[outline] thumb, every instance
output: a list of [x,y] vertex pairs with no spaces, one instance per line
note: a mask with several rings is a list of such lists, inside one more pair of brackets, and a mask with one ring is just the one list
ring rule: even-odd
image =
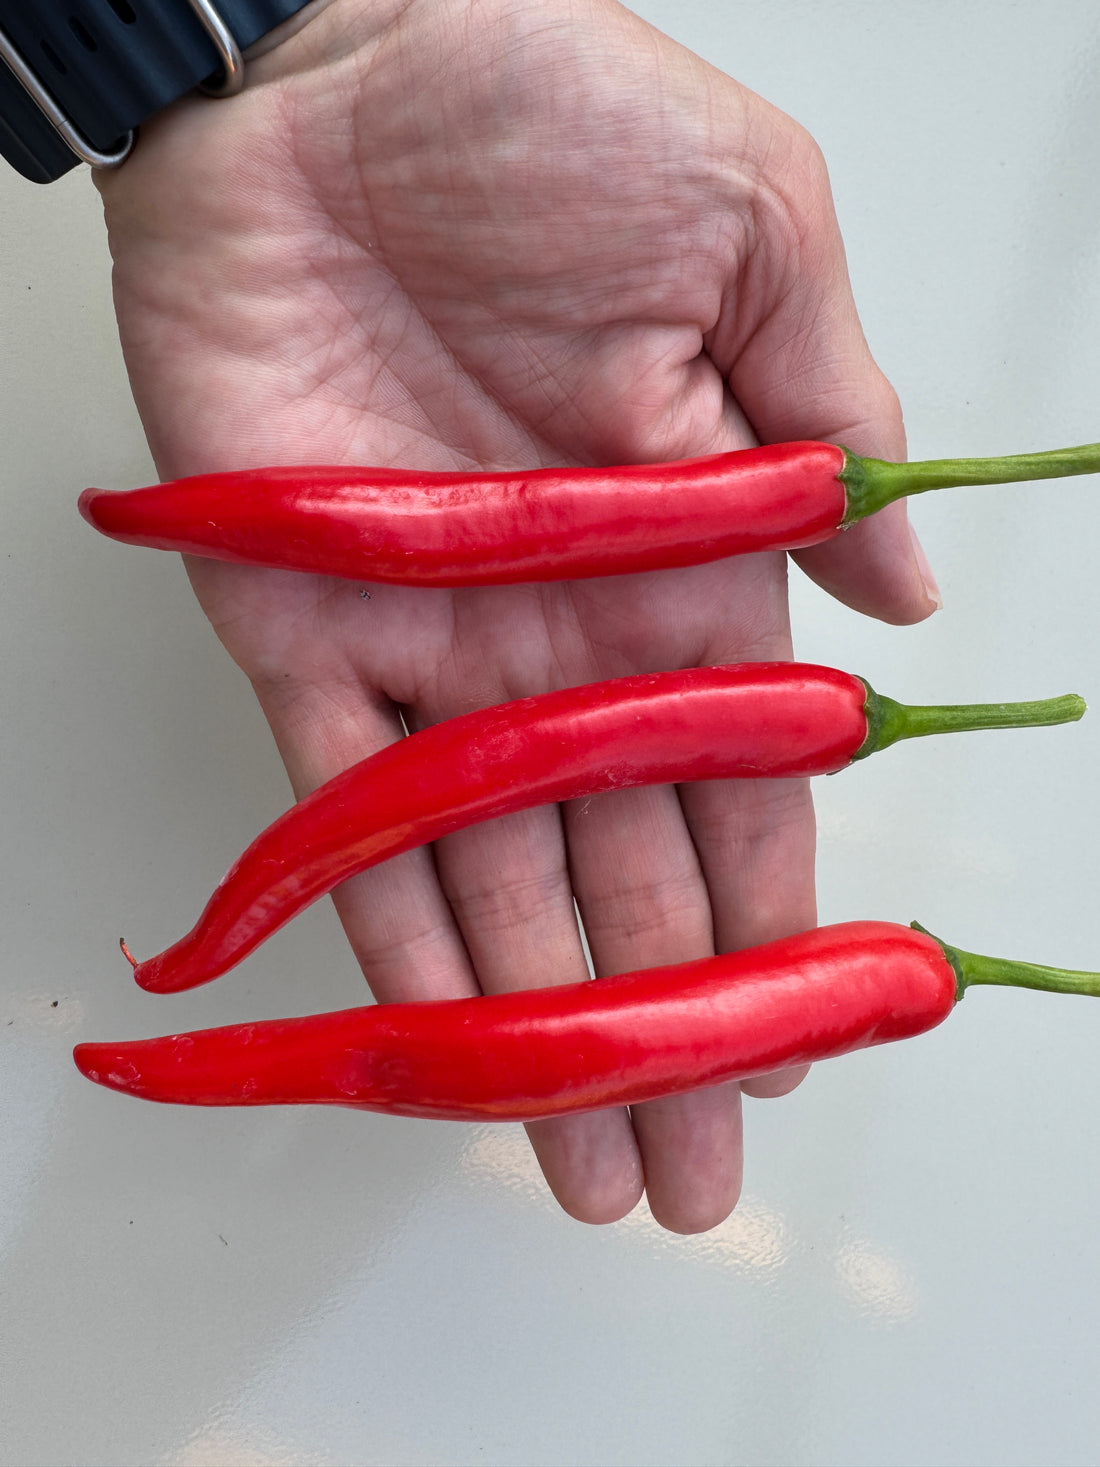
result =
[[[798,128],[788,155],[765,191],[769,205],[760,211],[748,285],[742,277],[735,314],[742,316],[740,339],[730,352],[729,381],[731,389],[761,443],[810,439],[839,443],[856,453],[900,461],[906,457],[904,424],[896,394],[872,357],[858,317],[824,161],[812,140]],[[853,527],[837,540],[794,553],[793,558],[814,581],[851,608],[892,624],[920,622],[943,604],[932,571],[908,520],[905,503],[897,503]],[[751,319],[744,321],[745,296],[757,303]]]

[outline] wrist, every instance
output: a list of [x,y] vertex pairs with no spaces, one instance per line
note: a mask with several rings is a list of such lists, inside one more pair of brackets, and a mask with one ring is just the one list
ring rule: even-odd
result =
[[[332,4],[335,0],[310,0],[303,9],[257,41],[244,52],[245,63],[251,65],[294,38]],[[246,71],[246,85],[250,77]]]
[[283,81],[330,64],[377,44],[380,38],[399,19],[415,6],[417,0],[311,0],[303,9],[246,52],[245,88]]

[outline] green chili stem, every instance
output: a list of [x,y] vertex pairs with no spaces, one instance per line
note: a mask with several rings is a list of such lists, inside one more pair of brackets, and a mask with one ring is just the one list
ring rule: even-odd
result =
[[957,996],[960,1000],[968,987],[979,985],[1012,986],[1044,991],[1100,997],[1100,973],[1064,969],[1011,960],[993,958],[972,953],[952,947],[930,933],[919,922],[913,921],[910,927],[930,937],[939,944],[956,975]]
[[905,705],[877,693],[864,681],[867,692],[865,711],[867,719],[867,736],[854,758],[864,758],[901,740],[935,734],[996,728],[1013,728],[1056,725],[1079,720],[1086,711],[1085,701],[1076,694],[1042,700],[1010,703],[943,705]]
[[1027,481],[1100,472],[1100,444],[1094,443],[1072,448],[1005,457],[952,459],[899,463],[860,457],[845,450],[845,466],[839,477],[845,488],[847,506],[843,524],[846,528],[898,499],[941,488]]

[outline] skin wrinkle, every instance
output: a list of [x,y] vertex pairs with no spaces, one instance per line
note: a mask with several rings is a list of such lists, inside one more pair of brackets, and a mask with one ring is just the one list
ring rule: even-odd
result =
[[[739,244],[752,283],[734,299],[727,295],[721,316],[712,334],[711,348],[719,361],[732,363],[740,357],[751,341],[759,337],[772,321],[781,319],[805,290],[805,280],[795,264],[802,265],[804,227],[799,220],[800,211],[807,220],[818,217],[802,196],[804,180],[800,177],[790,187],[791,199],[779,183],[786,170],[796,172],[789,144],[781,165],[767,155],[759,162],[755,188],[750,191],[748,215],[740,221],[746,234]],[[768,312],[757,320],[741,321],[740,297],[768,301]],[[786,278],[782,283],[775,279],[776,261],[783,265]],[[766,274],[766,280],[753,278]]]
[[[696,402],[724,389],[719,377],[700,357],[701,335],[692,323],[674,324],[655,323],[656,329],[625,321],[607,349],[603,340],[593,350],[601,359],[601,375],[617,382],[612,400],[601,404],[603,416],[616,418],[618,431],[629,450],[609,455],[619,462],[664,461],[682,456],[678,445],[699,443],[699,435],[691,431],[690,415],[700,416]],[[624,350],[621,338],[626,336],[634,350]],[[590,423],[593,437],[598,430],[594,416]],[[669,382],[681,384],[670,391]],[[612,366],[620,368],[612,377]]]
[[[563,582],[558,590],[558,615],[550,622],[553,662],[548,670],[555,679],[554,686],[575,685],[582,668],[596,669],[598,678],[621,676],[636,670],[658,671],[673,664],[683,666],[691,665],[691,657],[670,655],[662,648],[655,648],[648,633],[639,632],[640,620],[636,604],[627,596],[619,600],[619,611],[612,606],[609,615],[592,614],[603,600],[608,590],[606,582]],[[659,577],[652,575],[630,577],[638,600],[644,605],[650,598],[650,591],[659,589]]]
[[714,951],[713,931],[708,911],[700,900],[698,871],[669,876],[658,882],[639,881],[611,888],[598,918],[591,912],[581,914],[589,939],[597,942],[613,935],[618,943],[667,931],[681,933],[685,930],[697,929],[707,950],[701,957]]
[[[632,606],[624,606],[618,611],[612,611],[605,631],[598,636],[595,627],[599,619],[588,615],[593,592],[584,582],[572,582],[566,588],[571,618],[569,629],[574,635],[583,661],[598,668],[608,676],[624,675],[639,665],[642,659],[628,644],[638,625],[637,616]],[[559,653],[559,666],[565,668],[570,660]],[[692,665],[690,658],[682,665]]]
[[[372,977],[398,966],[431,974],[437,965],[432,962],[432,953],[438,949],[450,952],[456,940],[461,940],[452,923],[440,922],[412,931],[390,941],[380,937],[388,925],[386,911],[375,903],[375,916],[370,955],[359,963],[366,984],[373,988]],[[465,993],[473,997],[479,991],[471,975],[465,985]],[[459,996],[449,989],[434,995],[442,998]],[[429,993],[416,993],[416,999],[428,1000]]]
[[[518,930],[529,924],[537,929],[544,917],[560,918],[562,907],[562,877],[566,874],[563,860],[551,869],[520,878],[513,878],[503,871],[493,880],[458,893],[452,890],[444,875],[443,886],[461,928],[473,923],[479,931],[493,935]],[[552,981],[576,981],[576,972],[560,976],[554,975]]]
[[[737,624],[735,638],[730,637],[730,628],[719,614],[714,617],[711,624],[714,629],[707,637],[700,651],[700,665],[719,665],[731,662],[786,660],[792,656],[790,619],[785,599],[780,599],[780,593],[785,592],[787,581],[787,564],[785,559],[777,562],[760,559],[759,572],[762,580],[774,582],[772,596],[759,598],[754,608],[743,613]],[[722,611],[720,602],[715,611]]]
[[[805,782],[801,780],[777,780],[770,783],[767,818],[755,827],[746,818],[742,810],[735,837],[739,846],[757,846],[763,841],[773,840],[788,828],[800,826],[805,816],[806,795]],[[694,813],[690,822],[696,846],[702,851],[719,853],[727,849],[729,844],[729,823],[714,807]],[[691,798],[690,790],[695,787],[681,785],[678,789],[679,799]]]
[[[781,404],[808,399],[817,404],[825,404],[831,396],[843,401],[857,397],[855,381],[845,379],[846,356],[837,348],[823,351],[819,345],[822,340],[835,340],[846,332],[846,323],[839,319],[827,319],[827,312],[836,317],[836,308],[807,297],[795,312],[792,299],[786,299],[784,305],[793,318],[788,321],[782,337],[760,351],[761,366],[771,366],[770,387],[759,395],[773,415]],[[772,325],[770,321],[762,323],[760,335],[764,336]],[[826,421],[832,416],[822,407],[819,411]]]
[[[439,673],[430,692],[422,688],[422,701],[430,710],[433,723],[445,715],[433,711],[445,707],[448,700],[444,689],[452,685],[469,685],[473,679],[479,689],[478,706],[487,706],[528,696],[533,687],[549,689],[573,685],[576,679],[569,676],[566,667],[577,661],[576,644],[583,641],[584,633],[565,617],[556,616],[533,631],[538,638],[537,646],[532,638],[525,638],[521,649],[513,660],[501,661],[496,675],[487,681],[477,666],[467,666],[466,642],[457,598],[453,643],[453,659],[440,665]],[[557,645],[563,634],[571,634],[571,648],[569,657],[559,656]],[[537,609],[544,602],[544,596],[537,593],[530,599]],[[565,593],[552,586],[548,594],[562,601]]]
[[[345,706],[358,705],[361,701],[364,689],[361,676],[349,662],[325,672],[323,681],[304,681],[290,670],[262,672],[249,680],[265,702],[276,698],[287,704],[307,696],[313,705],[312,711],[328,722],[333,714],[342,716]],[[346,696],[354,691],[354,699]],[[387,706],[379,699],[379,706]]]
[[[301,356],[298,332],[290,333],[273,323],[272,332],[278,345],[275,353],[284,366],[296,369],[308,382],[310,393],[327,388],[333,401],[359,414],[365,394],[383,411],[400,403],[407,409],[411,406],[422,412],[422,404],[413,390],[391,367],[407,347],[407,325],[386,344],[371,351],[372,375],[365,384],[360,380],[354,388],[338,386],[339,379],[362,372],[362,360],[351,360],[344,345],[346,324],[356,336],[365,311],[361,302],[356,310],[348,296],[338,291],[340,274],[326,279],[327,288],[308,303],[296,295],[294,315],[308,314],[313,321],[331,321],[331,330],[322,334],[312,351]],[[388,289],[380,290],[378,278],[372,278],[372,313],[402,302],[409,318],[413,314],[399,283],[390,276]],[[391,394],[389,405],[378,390],[388,373],[400,391]],[[430,431],[430,419],[424,414],[425,432]],[[251,358],[251,349],[240,352],[243,358]],[[319,354],[325,354],[328,362],[317,361]],[[324,307],[333,306],[331,313]]]
[[[422,309],[415,313],[436,344],[450,355],[456,369],[450,392],[457,396],[459,379],[463,382],[467,391],[476,385],[484,404],[499,409],[501,416],[512,423],[518,431],[518,424],[506,405],[454,350],[428,314]],[[424,414],[431,424],[430,416],[426,412],[425,393],[403,382],[405,404]],[[409,294],[404,288],[399,271],[388,269],[394,299],[400,293],[411,315],[413,309]],[[400,339],[392,343],[379,362],[375,379],[376,386],[390,361],[396,359],[403,344]],[[482,456],[478,459],[466,454],[459,456],[456,450],[452,467],[490,467],[493,461]],[[358,326],[361,316],[345,302],[340,301],[348,319]],[[346,237],[358,256],[362,253],[362,246],[349,232]],[[433,450],[443,441],[431,423]],[[386,404],[377,402],[377,394],[371,393],[372,406],[384,411]],[[360,404],[349,395],[346,402],[349,407],[358,408]],[[547,444],[546,462],[560,461],[552,457]],[[431,467],[440,467],[434,452]],[[375,258],[383,259],[386,253],[381,250]],[[330,339],[334,342],[338,339],[335,331]],[[391,421],[398,422],[399,418],[391,417]]]

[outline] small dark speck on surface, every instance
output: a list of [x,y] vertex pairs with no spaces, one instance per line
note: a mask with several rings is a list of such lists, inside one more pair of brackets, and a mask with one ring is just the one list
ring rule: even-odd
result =
[[54,1000],[51,1004],[51,1008],[56,1008],[60,1005],[58,1000]]
[[369,601],[371,598],[371,593],[363,587],[359,592],[361,599]]

